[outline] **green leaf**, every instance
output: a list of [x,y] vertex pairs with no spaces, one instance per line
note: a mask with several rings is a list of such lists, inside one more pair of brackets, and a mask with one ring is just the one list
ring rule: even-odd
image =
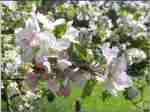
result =
[[94,55],[91,49],[86,49],[80,45],[77,44],[75,47],[76,47],[76,51],[77,55],[81,58],[80,59],[90,63],[91,62],[93,61],[94,57]]
[[85,62],[87,54],[86,50],[83,48],[81,48],[81,46],[77,44],[73,44],[70,50],[71,56],[73,61],[77,62],[78,63]]
[[137,11],[134,15],[134,19],[137,20],[139,20],[140,17],[144,15],[143,11]]
[[57,38],[61,38],[64,34],[66,32],[66,28],[67,28],[66,24],[62,24],[57,26],[56,26],[54,30],[54,34]]
[[149,38],[141,37],[143,36],[139,37],[138,39],[134,40],[131,41],[131,47],[130,45],[131,49],[133,47],[142,49],[143,51],[149,55],[150,45],[150,39]]
[[104,102],[112,96],[113,95],[109,94],[111,93],[106,90],[105,89],[102,93],[102,101]]
[[120,12],[119,10],[119,15],[124,16],[129,16],[127,15],[131,14],[133,15],[137,10],[135,8],[127,6],[123,7],[122,6]]
[[85,86],[84,85],[83,91],[81,97],[84,98],[91,95],[95,85],[96,85],[96,80],[92,79],[88,80],[87,79]]
[[148,67],[149,63],[148,65],[148,61],[144,60],[144,61],[137,63],[135,63],[129,66],[128,70],[128,74],[132,76],[144,76],[145,75],[145,71]]
[[64,4],[62,4],[58,6],[56,10],[61,13],[64,13],[65,9]]
[[71,6],[67,8],[67,15],[69,19],[73,19],[74,15],[75,17],[76,11],[75,7]]

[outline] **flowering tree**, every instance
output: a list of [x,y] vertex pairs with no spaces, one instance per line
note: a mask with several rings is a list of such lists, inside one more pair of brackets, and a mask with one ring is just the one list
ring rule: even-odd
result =
[[[17,112],[29,111],[33,112],[38,111],[37,102],[46,95],[49,102],[55,101],[55,97],[66,97],[72,95],[72,83],[82,88],[82,91],[80,95],[80,100],[83,100],[91,95],[95,86],[100,86],[103,88],[102,95],[102,100],[104,101],[111,96],[116,98],[120,93],[126,99],[136,106],[137,111],[148,112],[150,107],[144,105],[149,105],[148,95],[145,96],[145,91],[149,86],[150,79],[149,78],[149,60],[150,56],[149,52],[150,48],[150,34],[149,32],[150,28],[149,24],[150,17],[149,2],[139,1],[96,1],[92,2],[86,1],[67,1],[63,2],[38,0],[40,1],[1,1],[1,16],[2,20],[1,23],[2,27],[1,31],[2,53],[2,101],[6,101],[8,107],[8,111],[19,111]],[[80,111],[80,105],[78,100],[76,106],[76,111]]]

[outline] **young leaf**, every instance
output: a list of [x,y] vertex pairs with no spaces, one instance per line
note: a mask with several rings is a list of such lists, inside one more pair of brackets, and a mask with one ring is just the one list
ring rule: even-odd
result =
[[63,34],[64,35],[66,31],[66,24],[62,24],[57,26],[56,26],[54,30],[54,33],[57,38],[61,38]]

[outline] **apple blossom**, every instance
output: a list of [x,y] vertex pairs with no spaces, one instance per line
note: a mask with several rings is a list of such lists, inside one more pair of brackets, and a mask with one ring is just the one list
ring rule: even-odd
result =
[[16,30],[16,44],[20,46],[23,54],[22,57],[23,61],[27,62],[32,60],[32,59],[34,55],[34,49],[36,49],[39,45],[40,44],[39,41],[39,33],[37,28],[36,30],[37,26],[37,25],[38,24],[33,22],[37,20],[34,20],[34,18],[31,19],[30,17],[26,22],[26,24],[25,28]]
[[103,74],[105,75],[100,78],[98,78],[98,80],[104,82],[104,85],[108,91],[110,91],[113,95],[117,95],[117,91],[119,91],[124,90],[124,89],[129,87],[132,86],[132,82],[131,78],[127,75],[127,63],[124,55],[123,55],[119,57],[117,56],[119,51],[120,50],[116,47],[109,48],[109,43],[104,43],[102,46],[102,51],[107,63],[107,67],[105,73]]

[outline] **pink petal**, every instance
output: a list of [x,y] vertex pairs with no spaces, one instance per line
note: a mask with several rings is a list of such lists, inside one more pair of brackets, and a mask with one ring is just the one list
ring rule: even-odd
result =
[[52,91],[53,92],[57,92],[59,90],[59,86],[58,85],[54,80],[50,79],[49,78],[48,85],[48,89]]
[[27,72],[27,77],[26,82],[27,80],[27,85],[28,83],[30,87],[31,85],[33,92],[35,90],[37,82],[37,78],[38,80],[37,74],[36,74],[33,72],[29,72],[28,74]]

